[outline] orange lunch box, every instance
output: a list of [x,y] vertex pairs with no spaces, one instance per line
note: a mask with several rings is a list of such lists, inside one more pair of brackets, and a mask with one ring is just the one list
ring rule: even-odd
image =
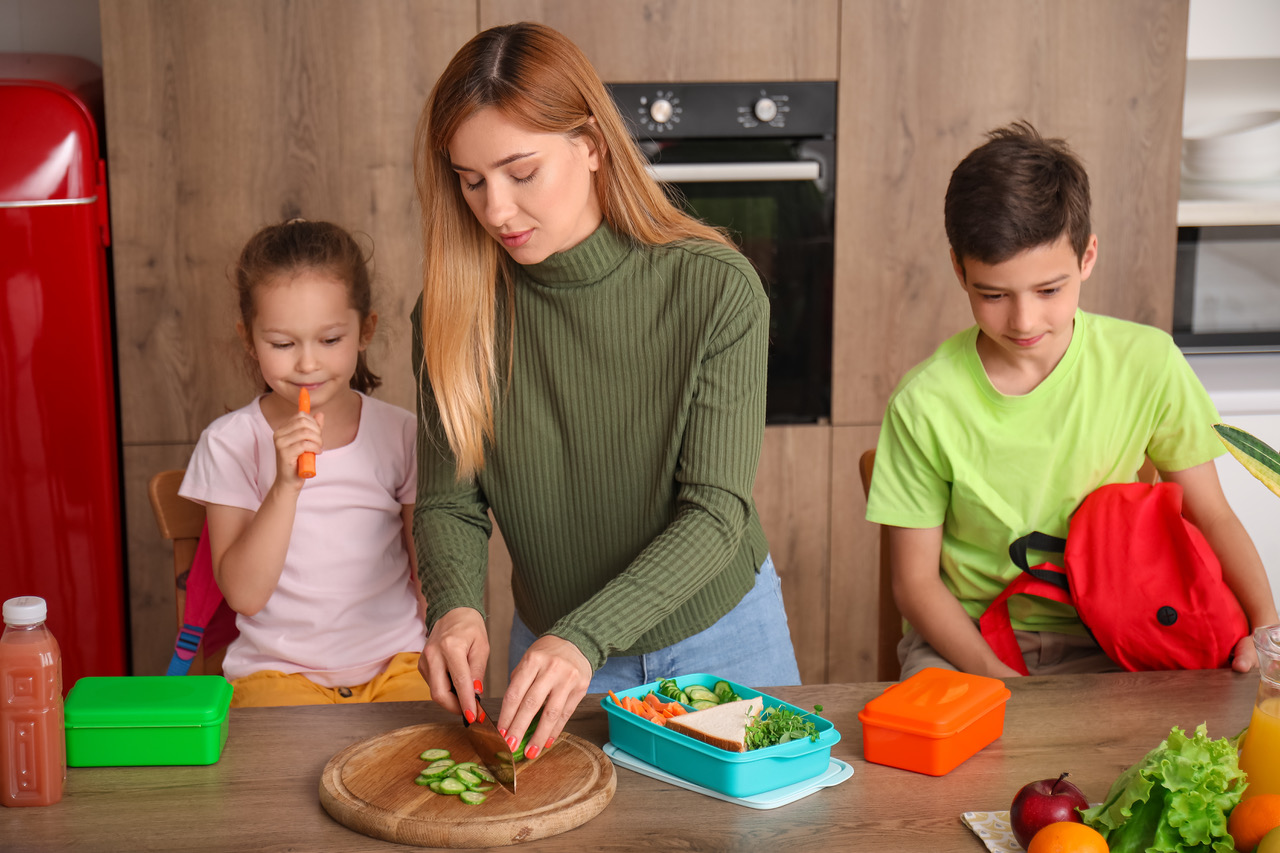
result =
[[1011,693],[1001,680],[931,667],[887,688],[881,695],[869,701],[858,715],[863,727],[864,756],[867,761],[936,776],[944,775],[999,737],[1003,730],[1005,705]]

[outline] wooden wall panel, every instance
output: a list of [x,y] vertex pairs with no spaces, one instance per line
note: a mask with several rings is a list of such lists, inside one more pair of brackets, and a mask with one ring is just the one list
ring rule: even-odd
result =
[[821,683],[827,680],[827,647],[828,608],[831,465],[831,427],[815,426],[775,426],[766,428],[759,470],[753,494],[781,582],[791,635],[803,683]]
[[479,0],[480,29],[525,20],[537,20],[560,30],[582,48],[606,82],[830,80],[836,79],[839,23],[839,0],[652,0],[604,3],[593,0]]
[[983,142],[985,131],[1019,118],[1029,119],[1046,135],[1066,137],[1088,165],[1101,257],[1082,298],[1082,307],[1167,328],[1171,322],[1187,4],[1185,0],[1084,0],[1068,3],[1040,0],[843,0],[841,49],[838,189],[833,420],[835,424],[877,424],[890,391],[906,369],[929,354],[946,336],[973,323],[963,295],[951,272],[941,212],[951,170],[966,153]]
[[123,441],[129,444],[195,439],[211,419],[244,403],[254,390],[247,378],[233,324],[237,318],[228,272],[245,240],[261,226],[295,216],[336,221],[372,239],[381,325],[370,360],[386,382],[380,396],[406,407],[413,407],[407,315],[420,283],[420,253],[412,178],[412,139],[417,117],[432,84],[456,48],[475,31],[474,5],[447,2],[332,0],[230,0],[214,3],[170,3],[157,0],[109,0],[102,5],[107,121],[115,260]]
[[875,446],[879,431],[877,426],[832,427],[831,456],[831,508],[829,609],[831,614],[828,635],[828,682],[838,683],[876,680],[879,577],[879,527],[865,520],[866,505],[857,464],[862,452]]

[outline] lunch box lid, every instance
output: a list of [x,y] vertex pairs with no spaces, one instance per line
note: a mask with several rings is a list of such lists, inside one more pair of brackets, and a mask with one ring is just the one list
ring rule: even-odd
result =
[[928,737],[947,737],[959,732],[1008,700],[1012,692],[998,679],[930,667],[889,688],[866,704],[858,716],[864,726],[872,725]]
[[68,728],[109,727],[164,727],[213,725],[226,718],[233,691],[229,682],[220,675],[194,676],[133,676],[81,677],[67,694],[65,706],[65,723]]

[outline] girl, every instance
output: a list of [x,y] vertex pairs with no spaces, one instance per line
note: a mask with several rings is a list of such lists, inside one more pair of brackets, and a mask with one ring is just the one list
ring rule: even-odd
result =
[[769,303],[757,275],[721,233],[676,209],[653,180],[596,72],[575,45],[549,27],[524,23],[484,31],[457,52],[431,93],[420,120],[414,155],[424,239],[424,288],[414,319],[421,458],[415,532],[431,627],[420,665],[438,703],[471,719],[488,653],[482,598],[491,510],[512,553],[516,618],[511,637],[512,676],[497,723],[513,745],[542,709],[526,755],[534,759],[555,737],[586,692],[638,685],[660,676],[705,670],[753,686],[800,683],[779,586],[751,494],[763,436]]
[[[365,351],[378,322],[371,308],[370,277],[362,250],[345,230],[329,223],[295,220],[260,230],[242,250],[235,273],[241,316],[236,328],[267,391],[244,407],[215,420],[201,435],[179,493],[206,506],[214,576],[236,618],[239,635],[230,645],[222,669],[234,688],[234,706],[313,704],[430,698],[416,667],[424,633],[410,531],[416,479],[414,415],[366,395],[381,383],[366,364]],[[298,460],[304,452],[316,453],[314,479],[300,478]],[[298,411],[301,391],[310,394],[310,413]]]

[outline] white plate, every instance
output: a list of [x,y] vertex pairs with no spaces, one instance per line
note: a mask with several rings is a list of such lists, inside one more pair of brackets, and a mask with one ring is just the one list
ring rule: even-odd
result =
[[603,746],[604,753],[616,764],[658,780],[728,802],[756,809],[771,809],[793,802],[809,795],[820,789],[841,783],[853,775],[852,765],[831,757],[828,769],[814,777],[781,788],[747,797],[734,797],[696,784],[672,775],[641,760],[607,742]]

